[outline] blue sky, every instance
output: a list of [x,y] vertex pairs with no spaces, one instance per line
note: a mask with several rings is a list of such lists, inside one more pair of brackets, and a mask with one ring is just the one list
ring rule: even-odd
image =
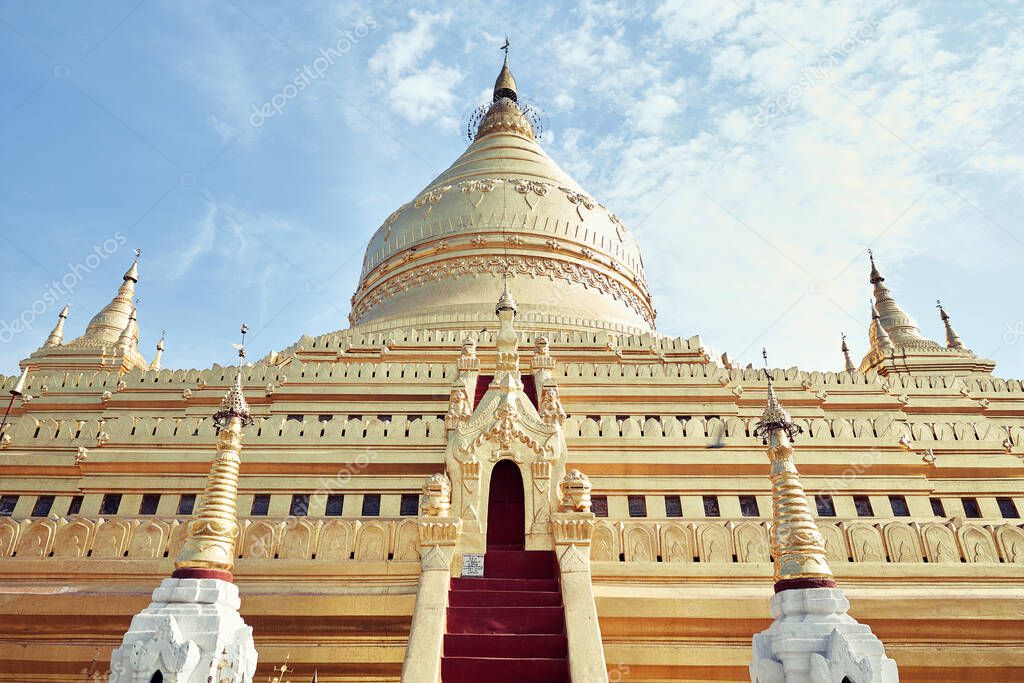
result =
[[[379,224],[462,152],[464,121],[493,84],[506,31],[512,39],[512,66],[524,97],[544,112],[546,150],[579,182],[626,221],[642,246],[662,333],[701,336],[709,347],[749,363],[767,346],[776,365],[836,370],[840,332],[847,332],[856,360],[867,350],[868,296],[866,249],[872,246],[894,295],[931,338],[943,338],[934,302],[941,297],[966,345],[997,362],[1000,376],[1024,376],[1024,230],[1019,221],[1024,162],[1024,8],[1020,2],[709,2],[682,0],[564,3],[300,3],[131,1],[126,3],[0,3],[0,254],[6,293],[0,312],[0,357],[7,372],[43,342],[66,295],[50,305],[50,283],[76,271],[69,338],[113,295],[135,247],[142,248],[139,319],[145,356],[166,329],[168,367],[202,367],[230,361],[239,321],[250,324],[254,358],[300,338],[345,328],[364,245]],[[2,333],[17,317],[34,320],[28,332]],[[288,88],[298,77],[310,84],[299,91]]]

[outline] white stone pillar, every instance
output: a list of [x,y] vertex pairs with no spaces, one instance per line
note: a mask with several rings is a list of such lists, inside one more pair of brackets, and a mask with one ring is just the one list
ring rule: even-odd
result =
[[556,553],[559,565],[566,631],[568,640],[569,662],[572,683],[608,683],[608,678],[590,571],[590,547],[594,526],[595,515],[590,512],[561,512],[552,516]]
[[401,679],[402,683],[440,683],[440,669],[446,623],[447,602],[450,585],[451,566],[462,525],[462,519],[448,517],[451,488],[448,478],[440,474],[429,477],[423,488],[419,523],[421,570],[417,595]]

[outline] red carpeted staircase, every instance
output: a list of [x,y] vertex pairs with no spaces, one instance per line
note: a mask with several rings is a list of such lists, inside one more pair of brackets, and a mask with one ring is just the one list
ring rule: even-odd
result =
[[452,579],[442,662],[442,683],[498,683],[526,681],[533,683],[570,683],[563,610],[554,554],[548,551],[492,550],[486,552],[484,578]]

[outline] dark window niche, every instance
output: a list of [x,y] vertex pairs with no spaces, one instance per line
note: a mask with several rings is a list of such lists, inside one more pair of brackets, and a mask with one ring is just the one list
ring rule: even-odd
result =
[[362,504],[362,516],[370,517],[380,515],[381,495],[379,494],[364,494]]
[[815,502],[818,515],[824,517],[836,517],[836,512],[834,502],[831,495],[824,494],[822,495],[815,495]]
[[42,495],[37,497],[31,515],[33,517],[45,517],[49,515],[55,500],[55,496],[51,495]]
[[270,494],[258,494],[254,496],[250,512],[250,516],[265,516],[269,513],[270,498]]
[[859,496],[854,496],[853,499],[856,512],[859,517],[870,517],[874,516],[873,508],[869,497],[861,495]]
[[665,496],[665,503],[666,517],[682,517],[681,498],[677,495],[671,495],[669,496]]
[[400,516],[416,516],[419,511],[419,494],[402,494],[400,505]]
[[628,498],[628,511],[630,517],[647,517],[646,498],[642,495],[630,495]]
[[177,510],[177,515],[189,515],[193,514],[196,500],[196,494],[182,494],[179,499]]
[[341,516],[343,511],[344,503],[344,496],[341,494],[330,494],[327,498],[325,512],[325,516]]
[[144,494],[140,503],[139,512],[140,515],[156,515],[161,496],[158,494]]
[[703,496],[703,503],[704,513],[706,517],[720,517],[720,508],[718,498],[717,496]]

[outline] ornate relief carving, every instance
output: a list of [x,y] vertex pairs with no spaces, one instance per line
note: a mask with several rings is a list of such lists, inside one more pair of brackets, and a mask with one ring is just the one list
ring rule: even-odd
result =
[[953,531],[944,525],[936,523],[930,523],[923,526],[921,534],[923,538],[928,561],[932,563],[959,563],[961,558],[957,546],[956,538]]
[[451,186],[447,185],[442,187],[433,189],[427,192],[422,194],[414,200],[414,208],[420,208],[427,207],[424,213],[424,217],[428,216],[435,205],[440,202],[444,194]]
[[450,511],[451,491],[451,483],[448,477],[442,473],[437,473],[427,478],[422,487],[420,509],[422,515],[429,517],[446,517]]
[[[364,316],[370,309],[396,294],[432,281],[445,279],[488,274],[498,276],[508,273],[515,276],[546,277],[592,288],[621,301],[653,326],[655,313],[647,296],[642,296],[616,279],[580,263],[526,255],[479,255],[453,258],[438,262],[433,262],[398,273],[367,290],[363,289],[356,293],[350,320],[354,322]],[[406,252],[406,257],[415,252]]]
[[371,561],[382,561],[386,559],[388,552],[388,542],[387,531],[382,525],[375,523],[363,524],[357,532],[354,551],[356,560]]
[[987,529],[976,526],[963,526],[958,531],[964,556],[968,562],[981,563],[995,563],[999,561],[997,552],[991,536]]
[[[525,201],[532,211],[540,199],[548,194],[548,186],[542,183],[536,181],[525,179],[513,179],[511,181],[516,192],[522,195]],[[530,194],[536,195],[537,199],[531,200]]]
[[616,530],[606,523],[598,523],[595,527],[592,538],[591,547],[591,557],[593,561],[617,561],[619,554]]
[[588,477],[578,469],[572,469],[565,474],[558,485],[560,494],[559,507],[559,512],[591,512],[591,496],[592,486]]
[[472,413],[464,381],[461,386],[453,387],[450,394],[449,407],[444,419],[446,430],[454,430],[468,421]]
[[165,522],[151,520],[135,528],[128,546],[128,556],[134,558],[142,558],[153,559],[163,557],[164,548],[169,538],[169,525]]
[[352,523],[344,521],[336,520],[325,524],[321,531],[316,558],[320,560],[329,560],[333,561],[350,559],[350,544],[352,528]]
[[[460,183],[461,192],[466,195],[469,202],[475,208],[479,207],[485,193],[492,191],[495,187],[498,181],[490,179],[481,179],[477,180],[471,180]],[[474,202],[473,195],[478,194],[480,195]]]
[[4,518],[0,520],[0,557],[8,557],[12,552],[17,541],[18,533],[18,526],[14,521],[9,518]]
[[668,562],[691,562],[696,554],[693,549],[692,528],[688,525],[670,525],[664,532],[662,542],[663,552],[663,561]]
[[581,209],[593,210],[596,206],[596,202],[586,195],[577,192],[569,188],[562,187],[558,188],[565,193],[567,198],[576,208],[577,214],[581,220],[586,220]]

